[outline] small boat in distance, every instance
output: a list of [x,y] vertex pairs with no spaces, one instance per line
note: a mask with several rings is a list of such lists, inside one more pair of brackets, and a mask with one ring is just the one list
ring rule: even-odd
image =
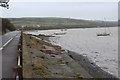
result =
[[110,36],[110,32],[108,33],[107,34],[106,29],[104,33],[97,33],[97,36]]
[[59,33],[57,32],[53,34],[58,35],[65,35],[66,33],[65,32]]
[[101,34],[97,34],[97,36],[110,36],[110,34],[108,33],[105,33]]
[[[105,32],[103,33],[97,33],[97,36],[111,36],[109,35],[111,34],[106,32],[106,28],[105,28]],[[107,26],[105,22],[104,22],[105,23],[105,27],[108,27]]]
[[56,32],[53,34],[58,35],[65,35],[67,32],[66,33],[67,29],[61,29],[60,32]]

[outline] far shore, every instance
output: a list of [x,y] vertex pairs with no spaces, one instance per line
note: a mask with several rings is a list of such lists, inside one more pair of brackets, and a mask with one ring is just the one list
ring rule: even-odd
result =
[[[93,28],[111,28],[109,27],[84,27],[86,28],[80,27],[82,28],[78,27],[79,28],[75,27],[77,28],[54,28],[46,29],[42,29],[36,30],[38,29],[34,30],[22,30],[25,31],[33,31],[46,30],[54,30],[67,29],[83,29],[90,28],[88,29]],[[118,27],[119,26],[115,26],[113,27]],[[114,26],[110,26],[112,27]]]

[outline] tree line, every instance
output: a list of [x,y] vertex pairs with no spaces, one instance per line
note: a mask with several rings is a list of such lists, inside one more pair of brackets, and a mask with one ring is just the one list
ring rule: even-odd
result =
[[16,29],[12,23],[10,22],[11,21],[6,18],[0,18],[0,27],[1,25],[0,29],[2,33],[6,33],[8,31],[12,31],[16,30]]

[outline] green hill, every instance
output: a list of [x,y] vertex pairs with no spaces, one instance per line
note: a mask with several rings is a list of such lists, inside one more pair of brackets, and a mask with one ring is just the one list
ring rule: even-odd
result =
[[9,19],[16,27],[16,28],[20,29],[22,25],[23,26],[26,26],[25,29],[53,29],[68,28],[86,28],[97,27],[99,26],[104,27],[106,23],[106,26],[112,27],[113,26],[117,26],[117,22],[110,22],[96,21],[85,20],[79,19],[64,18],[9,18]]

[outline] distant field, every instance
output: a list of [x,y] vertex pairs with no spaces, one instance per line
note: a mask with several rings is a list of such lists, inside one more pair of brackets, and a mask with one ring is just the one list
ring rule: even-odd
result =
[[[84,20],[78,19],[64,18],[10,18],[8,19],[12,21],[11,22],[15,25],[15,27],[19,29],[20,28],[22,27],[20,26],[27,26],[26,30],[27,29],[32,27],[32,29],[35,28],[39,27],[38,26],[38,25],[42,27],[43,28],[47,28],[45,29],[49,28],[47,29],[52,28],[69,28],[84,27],[95,27],[102,26],[100,27],[105,26],[105,22],[101,21],[94,21]],[[106,22],[106,26],[117,26],[117,22]]]

